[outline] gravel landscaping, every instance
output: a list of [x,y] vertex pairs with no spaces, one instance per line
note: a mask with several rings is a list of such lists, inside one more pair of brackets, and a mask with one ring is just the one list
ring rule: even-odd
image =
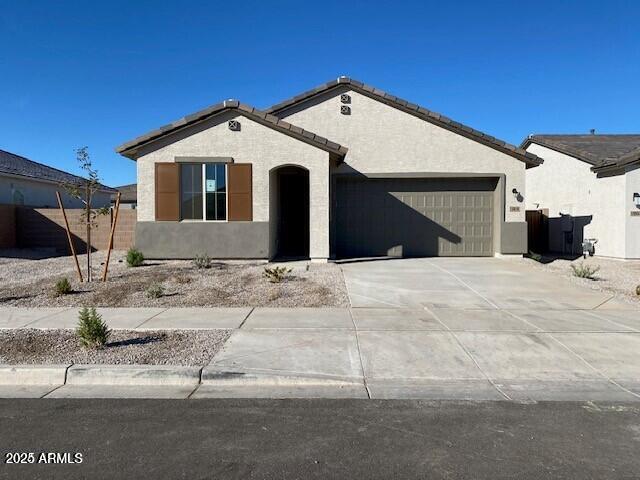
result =
[[[349,305],[344,279],[339,266],[335,264],[316,264],[302,261],[288,264],[293,270],[282,283],[271,283],[263,275],[266,262],[246,262],[236,261],[214,262],[211,268],[198,269],[189,261],[167,261],[147,260],[143,266],[131,268],[124,263],[125,252],[118,251],[112,252],[108,282],[78,283],[72,257],[39,258],[38,252],[0,251],[0,306],[43,307],[75,307],[85,306],[108,307],[169,307],[173,306],[240,307],[244,306],[295,307],[344,307]],[[72,293],[56,296],[54,286],[56,281],[66,276],[72,285]],[[94,278],[100,278],[105,252],[98,252],[93,255]],[[148,292],[151,286],[162,293],[158,298],[151,297]],[[31,258],[14,258],[18,256]]]
[[0,330],[0,364],[132,364],[183,365],[188,366],[207,365],[229,337],[231,330],[182,331],[127,331],[123,330],[113,331],[107,345],[98,349],[92,349],[81,346],[74,330],[49,330],[22,329],[18,330]]
[[[587,288],[611,293],[623,300],[633,303],[640,303],[640,296],[636,295],[636,288],[640,283],[640,261],[624,261],[598,257],[589,257],[585,260],[581,257],[575,260],[561,259],[543,256],[540,262],[529,258],[524,258],[523,261],[528,265],[566,278],[575,284]],[[576,277],[570,265],[580,265],[583,261],[585,265],[600,267],[593,280]]]

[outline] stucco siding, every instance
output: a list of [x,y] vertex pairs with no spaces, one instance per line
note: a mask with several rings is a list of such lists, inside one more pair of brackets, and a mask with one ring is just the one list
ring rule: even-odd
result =
[[527,188],[526,209],[549,209],[549,218],[560,218],[560,213],[582,218],[581,224],[585,223],[583,238],[595,238],[599,240],[595,250],[598,255],[626,258],[625,221],[630,208],[625,201],[625,176],[621,175],[599,178],[590,170],[591,165],[559,152],[536,144],[531,144],[526,150],[543,158],[544,162],[541,166],[527,170],[526,176]]
[[[0,204],[14,204],[34,207],[39,208],[57,208],[58,206],[56,195],[56,191],[60,192],[62,197],[63,203],[66,208],[81,208],[83,205],[81,201],[66,194],[63,187],[53,183],[34,180],[28,178],[24,178],[9,176],[0,176]],[[97,192],[94,197],[93,202],[93,206],[99,208],[110,204],[110,193],[102,192]]]
[[628,168],[625,176],[626,180],[625,205],[625,210],[624,214],[626,219],[626,257],[629,258],[640,259],[640,216],[634,215],[632,216],[631,212],[640,212],[639,208],[635,206],[633,199],[634,192],[640,194],[640,166],[636,165]]
[[[232,157],[235,163],[252,163],[253,199],[253,220],[257,222],[269,222],[269,173],[271,169],[285,165],[296,165],[309,169],[310,195],[310,257],[315,258],[329,258],[329,153],[283,134],[236,113],[225,113],[183,132],[179,132],[153,144],[137,159],[138,195],[138,221],[150,222],[155,220],[155,162],[174,162],[176,156],[211,156]],[[241,126],[240,131],[230,131],[226,123],[231,119],[237,119]]]
[[[287,121],[349,147],[344,163],[335,173],[354,171],[365,173],[473,173],[502,174],[506,176],[505,220],[519,222],[525,219],[524,204],[519,202],[510,192],[515,188],[525,196],[525,164],[517,159],[467,138],[442,128],[344,87],[327,93],[317,98],[291,108],[278,114]],[[347,93],[351,98],[349,115],[340,114],[340,93]],[[511,206],[520,207],[520,211],[510,211]]]

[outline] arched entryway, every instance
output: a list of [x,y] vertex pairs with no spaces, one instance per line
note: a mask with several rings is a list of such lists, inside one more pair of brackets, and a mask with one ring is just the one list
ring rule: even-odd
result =
[[290,259],[309,258],[309,173],[307,169],[296,166],[288,165],[276,168],[270,171],[270,258],[275,259]]

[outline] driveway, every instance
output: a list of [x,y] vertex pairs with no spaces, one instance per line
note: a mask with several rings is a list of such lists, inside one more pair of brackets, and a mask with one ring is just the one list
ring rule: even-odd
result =
[[342,266],[352,307],[399,308],[419,308],[502,309],[506,308],[519,309],[524,308],[564,310],[569,309],[591,309],[604,306],[622,308],[628,306],[612,300],[611,294],[581,289],[563,279],[545,272],[534,270],[517,261],[507,259],[487,258],[431,258],[427,259],[404,259],[349,263]]
[[532,271],[518,262],[502,259],[449,259],[440,258],[375,261],[342,265],[352,305],[351,309],[255,309],[204,372],[205,383],[193,397],[228,396],[303,396],[501,400],[527,401],[548,400],[589,400],[640,401],[640,310],[598,291],[580,289],[567,281],[544,272]]

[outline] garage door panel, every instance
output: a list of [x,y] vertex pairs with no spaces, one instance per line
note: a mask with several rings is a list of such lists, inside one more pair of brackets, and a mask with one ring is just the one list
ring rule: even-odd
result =
[[336,252],[339,257],[377,256],[383,255],[406,256],[493,256],[493,218],[495,179],[338,179],[336,186]]

